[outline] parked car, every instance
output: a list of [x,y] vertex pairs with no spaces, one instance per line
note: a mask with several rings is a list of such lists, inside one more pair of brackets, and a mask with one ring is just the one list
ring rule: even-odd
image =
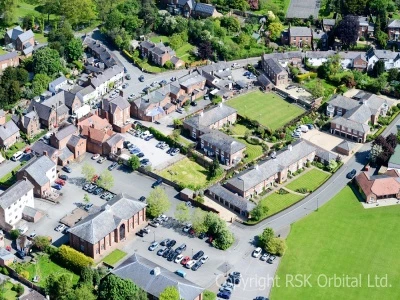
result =
[[95,195],[100,195],[103,191],[104,193],[104,189],[102,188],[99,188],[95,189],[96,190],[92,193]]
[[181,113],[183,113],[183,110],[180,108],[178,108],[177,107],[176,112]]
[[146,234],[150,233],[150,228],[148,227],[146,227],[142,229]]
[[169,218],[164,214],[162,214],[157,218],[159,218],[163,221],[168,221]]
[[163,248],[162,248],[157,251],[157,255],[159,256],[163,256],[164,252],[169,248],[165,247]]
[[82,188],[83,188],[83,190],[87,191],[91,186],[91,184],[89,183],[85,183]]
[[172,151],[171,151],[170,155],[173,156],[178,155],[176,154],[180,153],[180,149],[178,148],[176,148]]
[[100,154],[95,154],[92,156],[92,160],[97,160],[100,156]]
[[149,247],[149,251],[154,251],[159,245],[159,243],[157,242],[153,242]]
[[179,254],[180,254],[185,250],[186,250],[187,247],[186,244],[183,244],[179,246],[175,251],[176,252]]
[[164,239],[163,242],[162,240],[160,244],[163,246],[165,246],[169,243],[170,239],[166,238],[168,239]]
[[61,190],[62,188],[62,186],[58,184],[54,184],[53,187],[53,188],[57,190]]
[[[152,184],[152,188],[154,188],[162,184],[162,182],[163,182],[161,178],[159,178]],[[141,162],[142,164],[142,161]]]
[[184,257],[182,254],[178,254],[175,259],[174,262],[176,263],[180,263]]
[[64,174],[59,174],[58,177],[59,178],[65,181],[68,180],[68,176]]
[[146,201],[146,197],[142,196],[139,198],[139,201],[144,202]]
[[137,235],[141,237],[144,237],[145,233],[144,234],[143,230],[139,230],[141,231],[136,232],[136,236]]
[[203,255],[203,258],[202,256],[200,260],[203,264],[208,261],[209,258],[208,255]]
[[186,224],[183,228],[183,232],[188,233],[192,227],[192,224]]
[[314,125],[312,124],[306,124],[306,125],[310,130],[313,129],[314,129]]
[[167,258],[168,261],[174,261],[176,257],[177,256],[180,254],[176,253],[172,248]]
[[182,266],[183,265],[185,265],[190,261],[190,257],[189,256],[185,256],[181,261]]
[[203,263],[199,260],[199,261],[196,262],[191,268],[192,271],[196,271],[201,267]]
[[59,224],[55,229],[55,231],[60,232],[62,232],[66,226],[63,224]]
[[210,100],[210,98],[208,94],[204,95],[204,100]]
[[356,170],[354,169],[353,169],[348,173],[347,173],[346,177],[349,179],[353,179],[354,178],[356,174]]
[[139,78],[140,83],[141,82],[144,82],[145,79],[143,75],[142,74]]
[[71,173],[72,171],[72,170],[68,165],[66,166],[65,166],[61,169],[64,171],[68,173]]
[[260,258],[262,261],[266,261],[268,259],[269,255],[268,253],[264,253]]
[[37,234],[34,232],[30,234],[29,237],[30,239],[34,239],[32,238],[36,237]]
[[118,163],[117,162],[113,162],[108,168],[109,171],[112,171],[114,169],[118,166]]
[[217,295],[217,297],[224,299],[230,299],[231,293],[227,291],[222,291],[224,292],[219,292]]
[[196,101],[192,101],[190,104],[193,106],[197,106],[197,102]]
[[97,185],[93,184],[91,184],[89,188],[86,190],[90,193],[92,193],[97,189]]
[[172,154],[170,153],[176,148],[169,148],[166,153],[168,154]]
[[170,146],[168,144],[164,144],[160,147],[163,151],[164,150]]
[[101,164],[106,160],[106,157],[101,157],[97,162]]
[[259,247],[258,247],[253,251],[252,256],[256,258],[257,258],[261,255],[262,249]]
[[162,80],[158,83],[162,86],[164,86],[168,83],[167,82],[166,80]]
[[100,197],[102,199],[106,199],[109,195],[111,193],[108,192],[103,193]]
[[276,256],[275,255],[271,255],[268,260],[267,262],[271,264],[273,264],[274,260],[275,262]]
[[189,260],[185,265],[186,268],[191,269],[196,262],[195,260]]
[[146,141],[148,141],[154,138],[155,137],[151,134],[147,136],[143,139]]
[[202,232],[201,232],[198,237],[200,239],[204,239],[206,237],[206,233]]
[[163,258],[167,258],[170,253],[172,250],[171,248],[167,247],[167,248],[163,254],[162,256]]
[[167,243],[167,247],[172,248],[176,243],[176,241],[175,240],[171,240]]
[[201,251],[198,251],[195,255],[194,253],[193,259],[196,260],[200,259],[204,254],[204,252],[200,250]]
[[128,74],[124,77],[128,80],[132,79],[131,78],[131,75],[129,74]]
[[153,221],[149,222],[149,225],[153,227],[157,227],[161,224],[157,221],[155,220],[151,220]]
[[90,209],[93,205],[92,203],[89,203],[85,205],[84,209],[85,211],[89,211]]

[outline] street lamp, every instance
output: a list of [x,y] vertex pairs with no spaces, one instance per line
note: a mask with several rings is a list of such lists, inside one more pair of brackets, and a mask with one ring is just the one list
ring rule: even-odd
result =
[[317,196],[317,206],[316,211],[318,211],[319,207],[319,198]]
[[194,253],[193,248],[192,247],[192,259],[194,255],[193,253]]
[[226,262],[225,265],[225,277],[228,277],[228,266]]
[[153,233],[154,237],[154,241],[152,242],[155,242],[155,230]]

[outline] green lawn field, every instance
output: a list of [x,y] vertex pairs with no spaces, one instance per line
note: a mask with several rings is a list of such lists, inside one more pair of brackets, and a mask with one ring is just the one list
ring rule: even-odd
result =
[[287,188],[293,191],[296,191],[296,189],[305,188],[310,191],[313,191],[321,185],[330,176],[329,173],[324,172],[318,169],[312,169],[304,174],[300,174],[300,176],[296,179],[289,183],[286,187]]
[[[392,206],[364,209],[351,188],[347,186],[336,196],[316,212],[293,224],[287,242],[288,248],[278,268],[277,275],[280,279],[279,286],[273,287],[270,297],[271,300],[292,299],[324,300],[337,299],[355,300],[366,299],[400,299],[400,258],[398,254],[400,246],[400,229],[399,224],[400,206]],[[312,287],[291,287],[285,279],[297,274],[311,275],[309,281]],[[327,279],[334,278],[348,276],[352,278],[361,278],[361,280],[348,280],[344,283],[337,279],[338,287],[333,286],[333,279],[331,279],[331,287],[327,286]],[[386,287],[376,287],[375,276],[382,278],[387,278],[387,282],[383,279],[380,283]],[[357,286],[351,288],[349,282]]]
[[264,198],[260,201],[261,205],[267,206],[268,208],[268,212],[266,216],[264,216],[264,218],[272,215],[282,210],[299,201],[305,197],[297,194],[287,193],[289,194],[284,194],[272,193],[272,194]]
[[226,102],[226,104],[238,110],[238,115],[243,115],[255,120],[259,121],[262,125],[267,126],[272,130],[276,130],[284,125],[294,118],[302,114],[305,111],[299,107],[289,103],[284,100],[279,96],[273,93],[264,93],[260,91],[255,91],[235,98]]
[[104,262],[112,266],[114,265],[127,255],[127,253],[118,249],[117,249],[113,251],[103,259],[103,263]]
[[249,143],[243,138],[236,138],[238,141],[246,145],[246,149],[247,157],[242,160],[246,163],[252,161],[257,158],[261,156],[263,152],[263,149],[261,145],[254,145]]

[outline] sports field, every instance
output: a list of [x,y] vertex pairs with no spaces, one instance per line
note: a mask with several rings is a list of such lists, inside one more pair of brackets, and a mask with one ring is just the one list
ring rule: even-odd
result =
[[[288,248],[278,268],[277,275],[280,279],[279,284],[274,286],[270,296],[271,300],[290,299],[306,299],[310,300],[329,299],[344,299],[348,300],[371,299],[400,299],[400,259],[398,252],[400,245],[400,229],[399,225],[400,206],[392,206],[364,209],[351,188],[347,186],[336,196],[317,212],[313,212],[307,217],[293,224],[287,242]],[[304,287],[294,287],[286,280],[297,274],[301,278],[309,278],[309,283]],[[292,282],[294,286],[306,281]]]
[[263,125],[268,127],[272,130],[276,130],[304,112],[302,108],[289,103],[274,93],[264,93],[260,91],[255,91],[250,93],[240,96],[226,102],[226,104],[238,110],[238,114],[260,122]]

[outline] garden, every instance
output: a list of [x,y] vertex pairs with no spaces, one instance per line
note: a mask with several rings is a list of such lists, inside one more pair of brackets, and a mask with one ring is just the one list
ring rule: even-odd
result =
[[113,251],[103,259],[103,262],[109,265],[113,266],[117,263],[128,254],[118,249],[117,249]]
[[311,192],[318,188],[320,186],[329,178],[331,174],[315,168],[313,168],[308,171],[302,175],[285,186],[288,190],[289,189],[293,191],[300,192],[305,191],[307,194],[307,192]]
[[263,218],[265,218],[273,215],[283,210],[296,203],[304,198],[304,196],[292,193],[283,189],[280,189],[280,190],[273,193],[264,198],[259,201],[259,205],[263,206],[268,207],[268,211],[266,215],[265,214]]
[[[398,299],[400,294],[400,270],[394,266],[399,265],[400,259],[396,251],[400,247],[398,217],[400,210],[400,206],[390,206],[368,209],[364,209],[360,202],[357,191],[348,186],[316,212],[309,215],[293,224],[289,235],[286,241],[288,248],[277,270],[277,277],[282,278],[289,274],[310,274],[310,287],[297,288],[289,285],[273,286],[271,294],[271,299],[376,299]],[[344,274],[352,278],[358,278],[362,280],[357,287],[343,286],[339,287],[318,285],[318,274],[331,278]],[[387,278],[386,287],[368,286],[368,278],[370,278],[370,283],[375,284],[375,276]]]
[[227,105],[237,109],[239,115],[244,116],[257,121],[264,126],[268,127],[272,130],[276,130],[286,124],[293,119],[304,113],[303,109],[287,102],[279,96],[273,93],[264,93],[260,91],[254,91],[240,96],[226,102]]

